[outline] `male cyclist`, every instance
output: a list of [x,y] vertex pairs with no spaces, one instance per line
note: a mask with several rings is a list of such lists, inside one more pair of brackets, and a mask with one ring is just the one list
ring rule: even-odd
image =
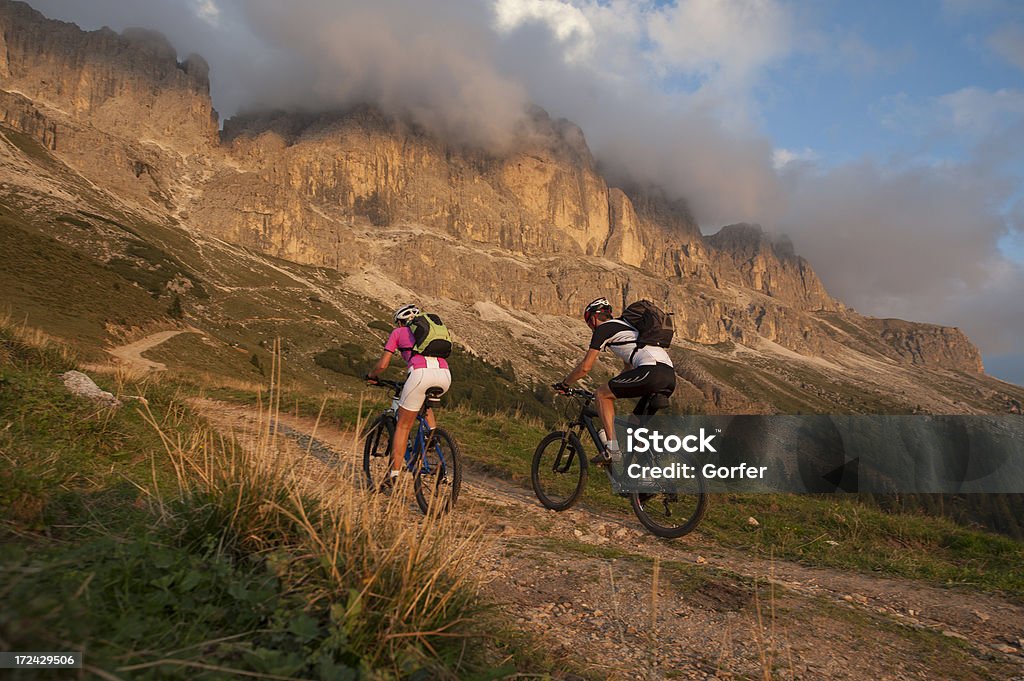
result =
[[[408,376],[399,399],[397,414],[397,423],[391,445],[392,459],[392,469],[389,477],[382,481],[380,489],[386,491],[392,488],[404,464],[404,455],[411,429],[425,400],[427,389],[437,387],[446,393],[451,383],[451,375],[445,358],[425,356],[414,352],[415,338],[409,323],[421,313],[415,304],[406,304],[398,308],[393,315],[395,327],[386,341],[383,354],[377,364],[366,376],[368,382],[375,384],[379,376],[389,365],[393,354],[398,350],[407,366]],[[427,409],[426,416],[429,426],[433,429],[436,425],[432,409]]]
[[673,365],[666,349],[657,346],[638,344],[638,330],[621,319],[613,317],[611,303],[603,297],[590,302],[584,310],[583,317],[593,332],[588,351],[576,367],[555,387],[561,392],[590,372],[601,350],[608,348],[623,360],[625,370],[597,390],[598,409],[605,432],[609,438],[604,450],[592,459],[592,463],[603,465],[621,461],[621,452],[614,430],[615,402],[616,398],[640,398],[632,414],[637,417],[654,414],[657,410],[668,405],[668,397],[675,391],[676,379]]

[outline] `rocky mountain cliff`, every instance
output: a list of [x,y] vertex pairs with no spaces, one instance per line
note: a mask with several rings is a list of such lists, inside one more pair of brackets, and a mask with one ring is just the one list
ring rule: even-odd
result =
[[0,1],[0,121],[34,138],[127,211],[296,262],[336,269],[356,279],[377,281],[366,291],[388,306],[409,295],[471,306],[482,301],[513,312],[577,317],[583,304],[601,294],[619,303],[645,296],[675,311],[680,341],[707,345],[733,343],[753,349],[768,347],[841,364],[852,353],[905,365],[980,373],[981,355],[958,329],[863,317],[831,298],[809,263],[795,254],[791,244],[770,238],[757,226],[735,225],[704,237],[681,202],[670,202],[654,188],[611,187],[601,174],[579,127],[536,109],[520,131],[516,150],[501,157],[448,144],[407,123],[369,107],[318,114],[278,112],[235,116],[218,132],[205,61],[193,55],[181,63],[165,38],[151,32],[80,31],[75,25],[48,20],[21,2]]

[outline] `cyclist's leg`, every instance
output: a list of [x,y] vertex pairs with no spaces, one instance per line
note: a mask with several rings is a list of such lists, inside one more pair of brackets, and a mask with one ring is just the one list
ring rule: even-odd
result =
[[609,439],[615,439],[615,434],[614,422],[615,414],[615,404],[616,396],[607,383],[599,387],[596,393],[598,411],[606,434]]
[[398,471],[402,469],[404,465],[404,456],[410,433],[412,428],[415,423],[418,410],[412,411],[403,407],[399,407],[397,411],[397,422],[392,443],[392,471]]
[[[399,470],[402,466],[409,435],[416,421],[416,417],[425,402],[427,389],[438,386],[446,392],[450,386],[451,380],[450,371],[435,366],[411,370],[399,400],[398,421],[393,442],[393,470]],[[426,416],[428,424],[432,429],[436,426],[432,410],[428,409]],[[403,417],[405,421],[403,428]]]
[[397,412],[397,422],[392,443],[392,471],[402,470],[404,463],[404,457],[407,447],[409,435],[416,421],[417,415],[425,400],[425,392],[429,386],[426,375],[422,369],[415,369],[410,371],[399,399],[399,404]]
[[[610,380],[607,384],[600,387],[597,392],[598,411],[604,428],[609,441],[616,441],[617,437],[614,425],[615,413],[615,399],[620,398],[627,398],[638,397],[648,392],[645,386],[650,373],[650,367],[641,366],[627,370]],[[590,461],[601,464],[605,453],[601,452]],[[609,446],[609,450],[614,450],[614,447]]]

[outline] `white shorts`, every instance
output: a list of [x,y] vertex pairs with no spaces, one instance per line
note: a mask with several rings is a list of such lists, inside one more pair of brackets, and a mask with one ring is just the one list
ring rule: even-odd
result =
[[399,399],[399,407],[411,411],[418,412],[425,401],[427,389],[434,387],[441,388],[443,392],[447,392],[451,384],[451,375],[448,368],[428,368],[411,369]]

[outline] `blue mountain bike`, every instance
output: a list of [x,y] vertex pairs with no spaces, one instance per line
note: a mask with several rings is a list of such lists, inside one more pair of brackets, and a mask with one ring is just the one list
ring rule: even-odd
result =
[[[414,488],[417,504],[426,515],[434,508],[441,512],[449,511],[456,503],[461,486],[462,468],[458,446],[453,437],[442,428],[430,428],[426,419],[426,409],[438,406],[443,391],[439,388],[429,388],[426,393],[426,399],[417,416],[417,423],[404,456],[406,469],[413,473]],[[376,385],[393,390],[392,403],[364,431],[363,465],[367,483],[373,490],[391,471],[392,441],[397,422],[398,402],[404,383],[379,379]]]

